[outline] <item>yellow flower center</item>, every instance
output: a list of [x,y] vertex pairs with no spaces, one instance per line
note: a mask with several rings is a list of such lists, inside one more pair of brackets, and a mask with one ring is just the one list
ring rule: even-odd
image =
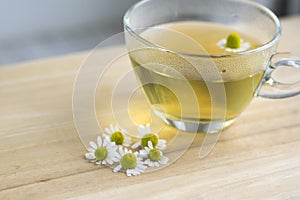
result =
[[103,147],[98,147],[95,151],[95,153],[94,154],[97,160],[102,161],[107,158],[107,153],[108,155],[107,149]]
[[136,158],[136,156],[132,153],[128,153],[124,155],[121,159],[121,164],[124,168],[129,169],[133,169],[135,168],[137,163]]
[[158,143],[158,138],[155,134],[151,133],[147,133],[149,134],[145,134],[141,140],[141,143],[143,147],[148,147],[148,142],[151,141],[154,148]]
[[150,150],[149,153],[149,157],[151,161],[157,161],[161,158],[162,154],[161,153],[158,149],[154,148]]
[[241,40],[239,34],[235,32],[232,32],[227,38],[226,43],[226,47],[228,48],[237,49],[235,48],[240,48],[241,44]]
[[122,133],[118,131],[117,131],[113,133],[110,138],[113,143],[114,141],[116,145],[122,145],[124,141],[124,137],[123,133]]

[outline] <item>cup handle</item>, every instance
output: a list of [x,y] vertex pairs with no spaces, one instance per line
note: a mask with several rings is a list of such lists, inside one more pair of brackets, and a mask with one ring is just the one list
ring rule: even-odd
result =
[[[257,96],[272,99],[278,99],[291,97],[296,96],[300,94],[300,79],[293,83],[285,83],[275,79],[272,75],[276,70],[283,67],[287,67],[299,69],[299,75],[300,73],[300,59],[288,58],[286,58],[282,57],[281,53],[277,53],[272,56],[270,62],[269,66],[265,72],[264,76],[257,90],[256,91],[255,96]],[[290,75],[292,74],[287,74]]]

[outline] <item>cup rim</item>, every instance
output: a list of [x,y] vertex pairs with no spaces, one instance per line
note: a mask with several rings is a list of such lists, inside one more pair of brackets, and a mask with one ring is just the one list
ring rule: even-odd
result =
[[272,39],[266,43],[256,48],[247,51],[239,52],[238,52],[234,54],[210,54],[206,55],[200,54],[194,54],[171,50],[155,44],[149,41],[142,37],[134,31],[131,27],[129,19],[132,12],[141,5],[145,3],[154,0],[143,0],[136,3],[129,8],[126,12],[123,18],[124,28],[136,39],[150,47],[152,47],[165,52],[169,52],[189,57],[202,57],[217,58],[234,57],[239,56],[250,55],[255,53],[260,52],[271,47],[279,41],[281,34],[281,27],[280,22],[278,18],[271,10],[264,6],[258,3],[250,1],[242,0],[240,1],[242,2],[254,6],[265,13],[272,19],[275,24],[276,28],[276,31]]

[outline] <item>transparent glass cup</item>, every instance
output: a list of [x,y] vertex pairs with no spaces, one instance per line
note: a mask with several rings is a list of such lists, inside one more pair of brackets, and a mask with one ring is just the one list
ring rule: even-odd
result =
[[[124,16],[124,24],[126,44],[135,73],[147,99],[152,106],[154,112],[168,124],[184,131],[193,132],[216,132],[230,125],[249,104],[254,97],[262,97],[276,99],[300,95],[300,83],[283,83],[273,78],[272,73],[278,68],[285,66],[296,68],[300,68],[300,61],[292,58],[286,58],[276,52],[281,33],[280,23],[277,17],[268,9],[254,2],[242,0],[145,0],[133,5]],[[170,49],[152,42],[143,36],[144,32],[159,25],[182,21],[195,21],[223,25],[239,32],[247,33],[251,38],[258,38],[262,45],[250,50],[231,54],[208,54],[205,48],[186,35],[167,29],[162,29],[156,32],[167,37],[171,37],[178,42],[196,49],[196,53],[178,49]]]

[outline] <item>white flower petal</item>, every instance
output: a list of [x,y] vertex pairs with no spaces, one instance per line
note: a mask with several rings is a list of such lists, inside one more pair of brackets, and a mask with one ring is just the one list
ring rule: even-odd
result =
[[89,148],[87,149],[90,153],[94,153],[95,151],[95,149],[93,148]]
[[141,125],[139,125],[137,129],[138,129],[139,135],[137,136],[142,136],[146,134],[147,133],[149,133],[145,127]]
[[129,143],[125,143],[124,141],[123,146],[128,147],[131,145]]
[[136,157],[137,161],[138,161],[142,162],[143,156],[138,152],[134,152],[134,154]]
[[150,133],[151,132],[150,123],[147,123],[145,129],[147,133]]
[[127,176],[131,176],[132,175],[132,171],[128,169],[127,171],[126,169],[126,174]]
[[114,128],[112,124],[110,124],[110,130],[113,132],[115,132]]
[[140,173],[144,171],[139,170],[135,168],[136,169],[133,169],[131,170],[131,174],[135,176],[138,175],[142,174]]
[[119,131],[120,131],[119,126],[115,125],[114,128],[114,132]]
[[162,139],[159,139],[158,142],[160,145],[166,145],[166,140]]
[[95,164],[100,165],[102,163],[100,161],[96,161]]
[[116,157],[114,157],[113,156],[112,161],[117,162],[119,162],[121,160]]
[[145,147],[143,148],[149,152],[151,149],[149,147]]
[[107,158],[106,161],[108,164],[112,165],[113,163],[112,159]]
[[111,157],[116,157],[118,155],[116,151],[111,150],[109,151],[108,152],[108,156]]
[[151,162],[149,158],[144,161],[145,164],[149,164]]
[[137,157],[137,161],[144,162],[142,160],[145,158],[139,154]]
[[141,174],[139,172],[133,171],[130,173],[135,176]]
[[121,164],[120,164],[114,168],[113,171],[114,172],[116,173],[117,172],[122,168]]
[[159,167],[159,163],[158,162],[154,162],[154,166],[157,167]]
[[105,147],[110,143],[110,139],[106,138],[104,138],[103,145],[103,147]]
[[110,135],[113,133],[109,130],[111,129],[105,128],[105,132]]
[[170,159],[164,156],[160,158],[159,162],[162,164],[167,164],[169,160]]
[[97,146],[95,142],[91,141],[89,142],[91,143],[89,143],[92,148],[97,149]]
[[139,171],[134,170],[132,173],[134,176],[139,175],[142,173]]
[[113,149],[109,149],[108,152],[108,156],[113,157],[111,156],[116,156],[117,154],[117,152]]
[[111,142],[110,144],[110,148],[115,151],[116,151],[118,147],[116,147],[118,146],[114,144],[116,143]]
[[166,140],[160,139],[158,141],[157,147],[156,145],[157,149],[162,150],[164,150],[166,147]]
[[115,155],[115,156],[117,159],[121,159],[121,157],[119,153],[117,151]]
[[104,147],[109,151],[114,151],[115,150],[115,146],[112,142],[108,141],[107,145]]
[[102,139],[99,135],[97,138],[97,143],[99,147],[102,146]]
[[140,139],[144,138],[142,137],[147,133],[139,133],[139,135],[138,133],[136,137]]
[[146,166],[142,163],[138,163],[140,164],[137,164],[136,169],[138,169],[142,171],[143,171],[148,167]]
[[124,148],[124,154],[127,154],[129,152],[127,148]]
[[142,150],[140,150],[140,154],[143,155],[148,155],[148,152],[150,152],[144,149]]
[[106,134],[102,134],[103,138],[102,136],[103,141],[106,137],[110,142],[110,136]]
[[86,152],[85,157],[90,160],[95,159],[95,157],[94,153],[87,153]]
[[148,147],[151,149],[153,149],[153,145],[151,141],[148,141]]
[[140,146],[141,144],[141,142],[136,142],[136,143],[132,145],[133,150],[134,149]]
[[124,152],[122,148],[120,146],[119,151],[121,157],[124,156]]

